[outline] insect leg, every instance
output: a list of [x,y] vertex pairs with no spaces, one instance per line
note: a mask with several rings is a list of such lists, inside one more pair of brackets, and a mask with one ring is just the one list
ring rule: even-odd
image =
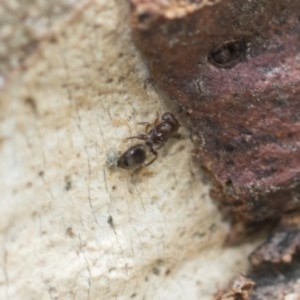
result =
[[158,125],[159,124],[160,116],[159,118],[159,113],[157,110],[156,115],[156,117],[154,121],[154,127]]
[[157,151],[152,148],[154,147],[150,147],[150,151],[154,156],[154,158],[149,162],[145,164],[145,166],[149,166],[151,164],[156,160],[158,156],[158,152]]
[[147,134],[151,125],[149,122],[138,122],[138,124],[143,125],[145,125],[145,128],[144,130]]
[[138,134],[140,135],[128,137],[127,139],[134,139],[145,140],[145,142],[148,138],[148,135],[146,134]]

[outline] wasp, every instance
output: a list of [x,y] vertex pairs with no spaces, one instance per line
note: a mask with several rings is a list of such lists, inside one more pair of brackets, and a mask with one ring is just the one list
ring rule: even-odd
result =
[[[127,149],[119,158],[117,163],[118,167],[127,169],[131,169],[139,167],[143,165],[147,166],[153,163],[157,159],[158,155],[157,149],[158,151],[176,131],[177,132],[180,126],[178,121],[172,113],[167,112],[161,115],[161,119],[157,118],[155,119],[152,129],[150,123],[146,123],[145,133],[141,133],[136,136],[129,137],[129,139],[135,139],[142,140],[144,143],[137,144]],[[153,159],[146,163],[148,152],[150,152],[154,157]]]

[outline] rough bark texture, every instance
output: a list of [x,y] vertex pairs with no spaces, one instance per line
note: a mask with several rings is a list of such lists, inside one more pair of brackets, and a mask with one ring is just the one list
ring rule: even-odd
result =
[[[166,92],[168,96],[179,104],[188,117],[190,127],[198,141],[196,147],[200,164],[207,170],[215,183],[215,195],[225,212],[229,213],[234,221],[247,223],[263,221],[267,219],[281,217],[283,212],[299,208],[300,146],[299,96],[300,68],[299,58],[300,24],[299,20],[300,8],[300,1],[245,1],[241,0],[217,1],[213,5],[208,1],[173,1],[164,5],[165,1],[144,1],[134,0],[132,4],[132,20],[136,41],[147,60],[151,72],[156,83]],[[177,14],[184,2],[185,8],[181,14]]]
[[288,264],[293,262],[294,257],[296,257],[299,251],[300,245],[300,222],[298,213],[294,214],[291,213],[286,215],[276,227],[271,236],[251,254],[250,258],[251,264],[255,266],[267,263],[279,264],[284,263]]
[[227,292],[223,293],[222,292],[217,294],[215,298],[215,300],[249,300],[255,286],[255,282],[243,276],[241,276],[235,280],[230,288]]
[[236,249],[223,249],[222,244],[228,230],[208,197],[208,187],[202,183],[202,176],[190,158],[192,146],[187,132],[180,128],[181,139],[175,139],[159,152],[159,159],[152,165],[138,174],[114,168],[118,155],[132,144],[125,138],[142,131],[137,122],[154,120],[157,112],[165,111],[130,38],[128,2],[103,0],[82,2],[80,7],[74,6],[75,2],[58,1],[55,10],[61,14],[51,14],[55,2],[12,1],[8,0],[1,3],[0,18],[1,57],[0,146],[0,299],[10,300],[79,299],[208,299],[235,274],[246,269],[245,253],[250,253],[255,245],[248,244]]
[[299,255],[294,259],[292,264],[279,264],[275,265],[270,263],[261,265],[253,270],[245,277],[240,277],[233,281],[232,286],[226,291],[217,294],[214,300],[268,300],[272,299],[277,300],[296,300],[300,299],[300,286],[299,282],[300,272],[300,264]]

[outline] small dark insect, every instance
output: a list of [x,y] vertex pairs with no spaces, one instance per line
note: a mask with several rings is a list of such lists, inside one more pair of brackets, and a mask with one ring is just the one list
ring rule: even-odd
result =
[[146,158],[146,152],[145,145],[143,144],[139,144],[131,147],[122,154],[118,160],[117,165],[117,166],[122,168],[129,169],[135,168],[141,165],[145,162]]
[[[157,117],[154,123],[153,128],[149,130],[151,123],[146,123],[145,133],[140,134],[136,136],[131,137],[128,139],[136,139],[143,140],[145,144],[138,144],[129,148],[128,150],[124,152],[118,160],[117,166],[122,168],[129,169],[136,168],[144,164],[146,167],[151,164],[157,159],[158,155],[157,150],[161,148],[170,137],[174,133],[179,129],[179,123],[173,114],[166,112],[161,116],[161,120]],[[147,157],[147,149],[155,156],[152,160],[145,164]]]

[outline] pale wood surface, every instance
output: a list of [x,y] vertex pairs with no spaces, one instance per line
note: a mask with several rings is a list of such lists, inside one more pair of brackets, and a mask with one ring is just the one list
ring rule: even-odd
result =
[[[148,168],[137,174],[111,167],[120,153],[133,142],[124,139],[142,130],[137,122],[154,120],[157,111],[162,112],[164,108],[130,37],[128,4],[123,1],[98,0],[86,2],[59,1],[68,8],[58,15],[49,15],[51,21],[46,27],[41,25],[49,6],[47,1],[32,6],[36,30],[41,29],[41,34],[34,35],[38,45],[32,51],[26,52],[16,36],[16,42],[2,50],[2,56],[8,59],[2,69],[0,97],[0,189],[0,299],[10,300],[79,299],[210,299],[214,292],[247,266],[246,255],[254,246],[250,245],[230,249],[221,247],[228,229],[208,195],[208,187],[202,183],[201,173],[191,160],[192,145],[187,130],[180,128],[182,139],[173,141],[161,150],[158,160]],[[29,12],[28,3],[18,4],[17,10],[21,17],[11,16],[2,8],[1,16],[7,16],[7,31],[16,30],[28,45],[32,42],[32,35],[24,36],[21,29],[25,26],[21,15]]]

